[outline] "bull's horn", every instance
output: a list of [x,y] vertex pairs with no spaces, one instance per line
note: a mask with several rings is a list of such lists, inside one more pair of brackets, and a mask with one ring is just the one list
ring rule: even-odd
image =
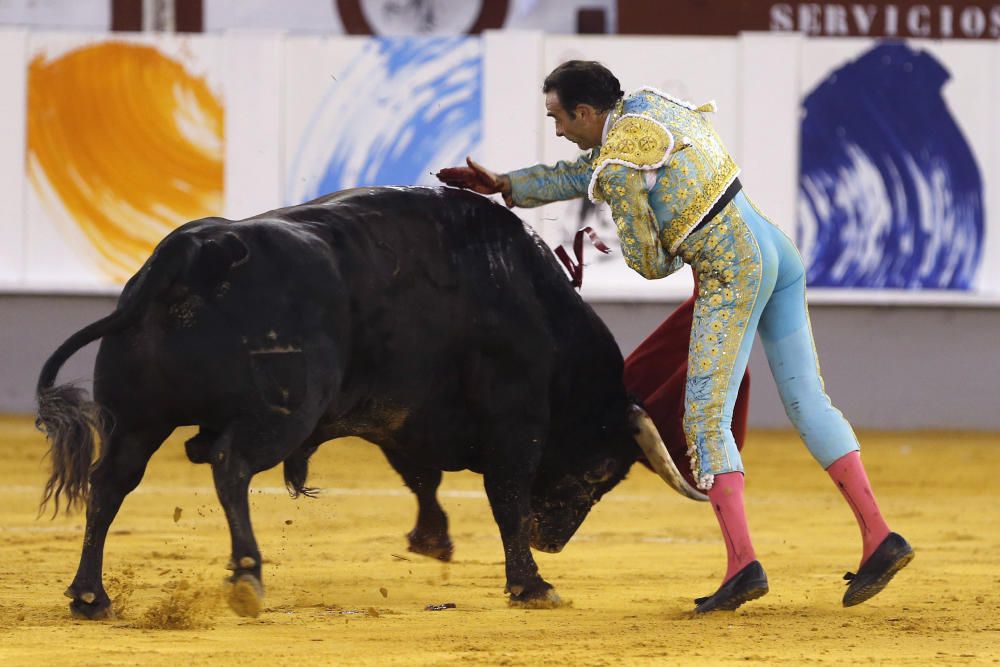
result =
[[658,431],[648,414],[638,406],[632,406],[631,421],[636,430],[635,440],[641,448],[652,467],[669,486],[688,498],[700,501],[707,501],[708,497],[690,485],[684,478],[672,460]]

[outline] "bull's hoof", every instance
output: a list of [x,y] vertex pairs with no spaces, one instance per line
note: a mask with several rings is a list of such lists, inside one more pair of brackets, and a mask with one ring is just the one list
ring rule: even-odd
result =
[[260,580],[252,574],[245,573],[229,581],[227,600],[231,609],[239,616],[256,618],[262,610],[264,592]]
[[409,545],[407,549],[411,552],[430,557],[445,562],[451,562],[454,551],[454,546],[447,534],[443,536],[437,535],[420,534],[415,531],[411,531],[407,536]]
[[528,597],[523,594],[520,596],[511,595],[509,601],[509,606],[513,608],[528,609],[551,609],[564,608],[572,606],[572,602],[568,600],[563,600],[552,587],[542,591],[540,595]]
[[106,593],[96,594],[89,591],[78,596],[71,588],[66,590],[66,596],[72,598],[68,608],[73,618],[84,620],[113,620],[115,616],[111,606],[111,602]]

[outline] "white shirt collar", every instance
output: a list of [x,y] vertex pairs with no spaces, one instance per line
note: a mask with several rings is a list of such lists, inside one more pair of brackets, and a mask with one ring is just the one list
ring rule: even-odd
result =
[[610,123],[614,110],[613,108],[609,110],[603,126],[601,143],[602,145],[605,143],[610,127]]

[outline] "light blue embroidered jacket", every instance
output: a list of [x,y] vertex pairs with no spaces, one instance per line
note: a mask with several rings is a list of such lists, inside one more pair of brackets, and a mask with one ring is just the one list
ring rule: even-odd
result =
[[715,109],[712,103],[698,107],[648,87],[642,88],[619,102],[609,115],[607,135],[602,146],[572,162],[562,161],[553,166],[539,165],[510,172],[513,202],[516,206],[529,207],[588,195],[593,202],[604,200],[610,205],[626,264],[648,279],[661,278],[679,269],[684,263],[675,253],[679,245],[698,224],[738,176],[739,170],[704,114]]

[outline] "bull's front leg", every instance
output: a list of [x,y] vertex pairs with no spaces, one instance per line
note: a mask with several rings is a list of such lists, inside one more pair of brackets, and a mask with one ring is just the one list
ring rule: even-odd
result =
[[410,551],[435,558],[446,562],[452,559],[454,548],[448,533],[448,519],[437,498],[437,491],[442,479],[441,471],[415,463],[410,459],[395,451],[383,449],[384,454],[391,465],[401,475],[406,485],[415,493],[418,504],[418,513],[415,527],[407,536]]
[[511,606],[530,606],[546,607],[559,605],[561,601],[553,587],[540,576],[529,547],[530,527],[530,476],[525,475],[522,469],[520,476],[508,468],[509,460],[503,468],[488,471],[484,476],[484,484],[494,517],[499,527],[505,554],[506,580],[506,590],[510,595]]

